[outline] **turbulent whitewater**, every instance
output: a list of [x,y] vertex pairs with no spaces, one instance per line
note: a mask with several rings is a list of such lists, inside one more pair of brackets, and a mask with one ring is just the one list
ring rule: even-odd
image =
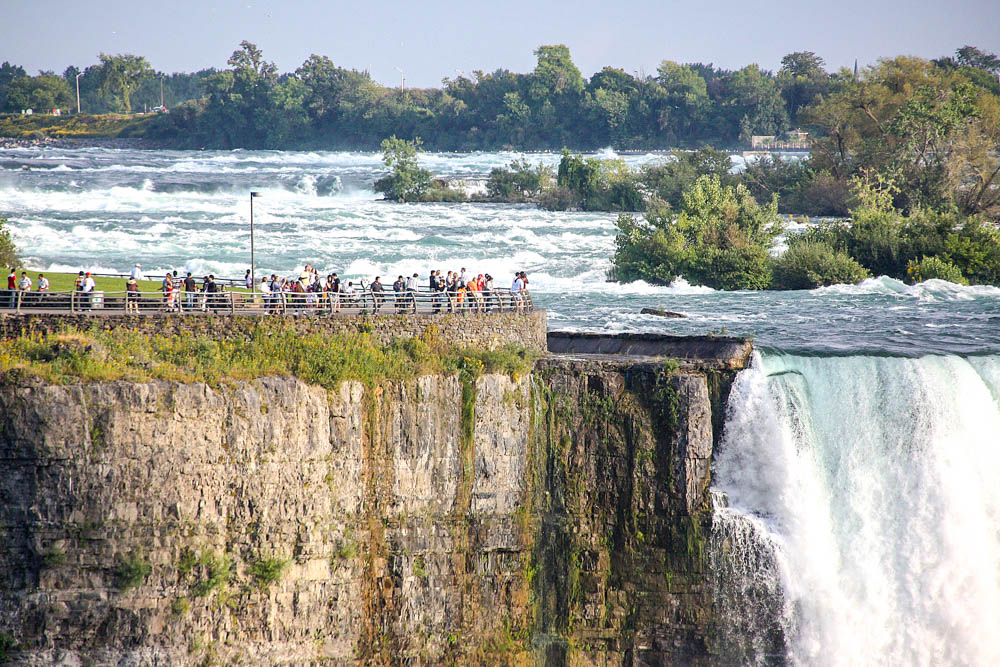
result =
[[[516,269],[528,271],[537,302],[546,308],[553,329],[685,333],[723,332],[755,336],[758,345],[808,352],[898,354],[1000,352],[1000,289],[961,287],[937,281],[914,287],[880,277],[855,286],[786,293],[717,292],[678,280],[672,287],[605,282],[614,248],[615,214],[540,211],[531,206],[452,204],[398,204],[379,200],[371,185],[386,170],[375,153],[243,151],[156,151],[36,147],[0,150],[0,212],[15,221],[13,233],[33,269],[127,271],[138,261],[152,274],[168,269],[242,277],[249,260],[249,190],[263,192],[255,207],[257,269],[289,275],[307,262],[350,279],[419,274],[425,278],[429,269],[488,271],[504,284]],[[430,153],[420,161],[437,176],[481,181],[495,168],[520,157],[555,165],[559,154],[475,153]],[[638,312],[645,306],[683,312],[688,318],[667,320]],[[631,166],[666,158],[660,154],[624,156]]]
[[727,619],[725,650],[732,659],[757,664],[784,660],[803,665],[1000,665],[1000,641],[996,633],[1000,610],[1000,356],[929,356],[917,358],[857,356],[829,357],[762,354],[738,378],[731,394],[724,440],[714,466],[715,531],[713,555],[723,616]]

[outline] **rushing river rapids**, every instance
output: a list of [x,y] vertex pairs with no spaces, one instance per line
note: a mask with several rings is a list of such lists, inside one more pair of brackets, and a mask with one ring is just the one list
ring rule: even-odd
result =
[[[377,200],[371,184],[384,170],[378,155],[356,153],[192,152],[27,148],[0,151],[0,211],[12,219],[15,238],[34,268],[125,272],[138,260],[150,273],[172,269],[239,277],[248,265],[249,190],[263,192],[254,209],[259,269],[289,274],[308,262],[351,279],[421,274],[433,268],[488,271],[504,284],[516,269],[528,270],[534,295],[555,329],[754,334],[759,355],[735,383],[715,472],[716,528],[711,559],[718,580],[720,613],[728,622],[722,649],[736,662],[819,664],[1000,664],[1000,492],[1000,290],[932,281],[912,287],[882,276],[855,285],[796,292],[719,292],[678,281],[671,287],[605,282],[615,237],[614,214],[544,212],[529,206],[446,204],[401,205]],[[437,176],[481,180],[517,154],[425,154],[421,162]],[[643,306],[661,306],[689,317],[669,320],[638,313]],[[545,153],[527,158],[555,165],[559,156]],[[633,166],[662,156],[627,156]]]
[[[801,292],[720,292],[689,286],[682,280],[671,287],[605,282],[615,236],[614,214],[547,212],[528,206],[456,204],[398,204],[376,200],[371,183],[385,171],[377,154],[365,153],[197,152],[29,148],[0,150],[0,210],[16,222],[13,234],[32,264],[40,269],[126,271],[138,260],[150,273],[167,268],[241,277],[249,262],[249,190],[264,193],[255,203],[256,248],[258,268],[287,274],[308,262],[352,279],[418,273],[425,279],[429,268],[487,270],[505,284],[516,269],[527,270],[539,305],[548,308],[552,328],[615,331],[720,332],[755,335],[757,345],[811,353],[915,355],[928,352],[977,353],[1000,350],[1000,289],[933,282],[913,287],[882,277],[858,285]],[[507,164],[517,153],[427,154],[421,160],[436,176],[485,179],[492,167]],[[688,319],[667,321],[638,312],[645,305],[687,313]],[[659,155],[626,156],[631,165],[664,158]],[[555,164],[559,155],[538,154],[527,159]]]

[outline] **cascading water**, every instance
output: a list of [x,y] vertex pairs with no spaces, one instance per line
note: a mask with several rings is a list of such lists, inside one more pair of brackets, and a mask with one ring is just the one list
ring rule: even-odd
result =
[[859,356],[799,356],[757,353],[750,368],[739,375],[731,391],[725,433],[715,460],[713,560],[721,619],[720,653],[734,662],[846,665],[1000,665],[1000,420],[1000,357],[925,356],[918,358]]

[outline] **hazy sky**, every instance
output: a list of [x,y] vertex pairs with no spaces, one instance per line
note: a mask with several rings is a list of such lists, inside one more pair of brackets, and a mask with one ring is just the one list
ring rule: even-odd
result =
[[318,0],[89,0],[0,0],[0,60],[22,65],[32,74],[41,69],[63,71],[70,63],[82,67],[96,63],[98,52],[143,54],[155,69],[170,72],[226,67],[226,60],[244,38],[256,43],[281,72],[294,70],[312,53],[329,56],[337,65],[368,70],[381,82],[398,86],[401,68],[408,86],[439,86],[443,77],[457,77],[456,71],[493,70],[500,66],[519,73],[532,70],[535,60],[532,52],[538,45],[565,43],[586,78],[606,65],[654,73],[659,61],[704,62],[731,69],[753,62],[776,71],[784,54],[809,49],[824,58],[830,68],[875,62],[879,57],[908,54],[930,58],[950,54],[965,43],[1000,53],[1000,0],[933,0],[892,2],[861,0],[816,3],[786,0],[765,2],[730,1],[616,0],[563,2],[504,0],[483,3],[442,0],[344,3]]

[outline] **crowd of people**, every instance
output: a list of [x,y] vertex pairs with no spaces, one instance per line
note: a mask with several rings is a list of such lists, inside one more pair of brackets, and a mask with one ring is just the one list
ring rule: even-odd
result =
[[[417,312],[419,304],[429,305],[432,313],[452,312],[490,312],[508,307],[523,312],[527,298],[528,277],[524,271],[518,271],[509,290],[497,289],[490,273],[470,274],[464,266],[460,272],[450,270],[443,277],[440,269],[430,271],[425,289],[420,284],[421,278],[417,272],[407,277],[399,275],[389,288],[382,281],[381,276],[377,276],[367,285],[362,281],[343,281],[336,272],[330,273],[323,280],[317,268],[307,264],[298,276],[281,278],[274,274],[262,277],[258,288],[270,313],[287,308],[320,308],[335,313],[346,308],[368,310],[377,313],[390,306],[394,312]],[[254,288],[249,270],[245,278],[248,289]]]
[[[485,313],[501,310],[523,311],[530,302],[527,273],[517,271],[509,288],[498,287],[489,273],[470,273],[464,267],[459,271],[431,270],[423,286],[418,272],[406,277],[400,274],[388,288],[377,275],[370,283],[341,280],[337,272],[330,273],[323,279],[316,267],[307,264],[297,276],[280,277],[276,274],[265,276],[256,285],[249,268],[244,277],[244,285],[249,292],[260,292],[266,312],[275,313],[291,310],[318,309],[333,313],[349,310],[378,313],[389,307],[396,313],[417,312],[419,307],[432,313],[480,312]],[[198,281],[190,271],[183,277],[175,270],[164,275],[159,286],[162,297],[157,306],[165,312],[216,311],[227,307],[226,285],[210,273]],[[7,307],[15,307],[18,292],[36,294],[39,301],[50,289],[50,282],[39,272],[35,284],[24,270],[19,280],[13,267],[8,277]],[[141,303],[144,309],[149,305],[143,301],[139,283],[147,280],[140,264],[136,264],[125,283],[124,305],[126,313],[139,313]],[[75,279],[72,300],[75,306],[88,307],[94,303],[95,279],[91,272],[80,271]]]

